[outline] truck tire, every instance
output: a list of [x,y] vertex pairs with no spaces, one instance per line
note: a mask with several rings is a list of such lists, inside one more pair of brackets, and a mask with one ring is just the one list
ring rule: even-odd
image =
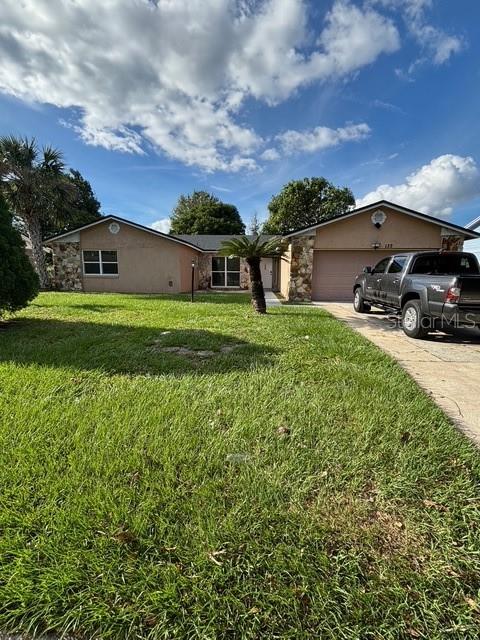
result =
[[357,313],[366,313],[371,310],[371,306],[367,303],[365,301],[362,294],[360,287],[357,287],[354,292],[354,299],[353,303],[354,309]]
[[423,338],[428,334],[428,330],[422,323],[427,316],[424,315],[421,309],[420,301],[415,299],[407,302],[402,309],[402,327],[405,334],[409,337],[419,339]]

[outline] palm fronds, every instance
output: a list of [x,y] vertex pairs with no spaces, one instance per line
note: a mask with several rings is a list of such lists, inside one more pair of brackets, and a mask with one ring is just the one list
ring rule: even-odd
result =
[[255,257],[259,258],[281,256],[285,252],[287,244],[284,239],[280,237],[268,238],[266,239],[260,235],[253,238],[246,236],[242,237],[236,238],[223,242],[220,251],[220,255],[225,256],[234,256],[247,259]]

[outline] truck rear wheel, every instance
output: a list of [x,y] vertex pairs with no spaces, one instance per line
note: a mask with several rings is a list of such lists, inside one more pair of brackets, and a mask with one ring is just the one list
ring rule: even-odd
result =
[[353,302],[354,310],[359,313],[365,313],[371,311],[371,306],[367,303],[365,301],[362,295],[361,288],[357,287],[354,292],[354,300]]
[[402,310],[402,327],[405,334],[409,337],[417,339],[424,338],[428,333],[428,329],[423,325],[426,317],[422,312],[420,302],[417,300],[409,300],[404,306]]

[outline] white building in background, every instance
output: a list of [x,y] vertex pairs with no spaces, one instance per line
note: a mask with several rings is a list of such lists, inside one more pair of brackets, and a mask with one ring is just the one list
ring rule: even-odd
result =
[[[478,239],[466,240],[464,243],[464,251],[475,253],[480,262],[480,238],[476,238]],[[477,232],[480,232],[480,216],[473,220],[469,223],[465,225],[465,228],[470,229]]]

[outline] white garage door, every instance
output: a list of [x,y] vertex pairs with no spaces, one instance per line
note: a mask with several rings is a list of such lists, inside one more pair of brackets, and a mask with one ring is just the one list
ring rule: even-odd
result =
[[319,301],[350,301],[353,297],[352,291],[356,275],[362,271],[365,266],[373,266],[384,257],[389,255],[393,252],[377,251],[335,251],[315,250],[314,255],[312,286],[312,299]]

